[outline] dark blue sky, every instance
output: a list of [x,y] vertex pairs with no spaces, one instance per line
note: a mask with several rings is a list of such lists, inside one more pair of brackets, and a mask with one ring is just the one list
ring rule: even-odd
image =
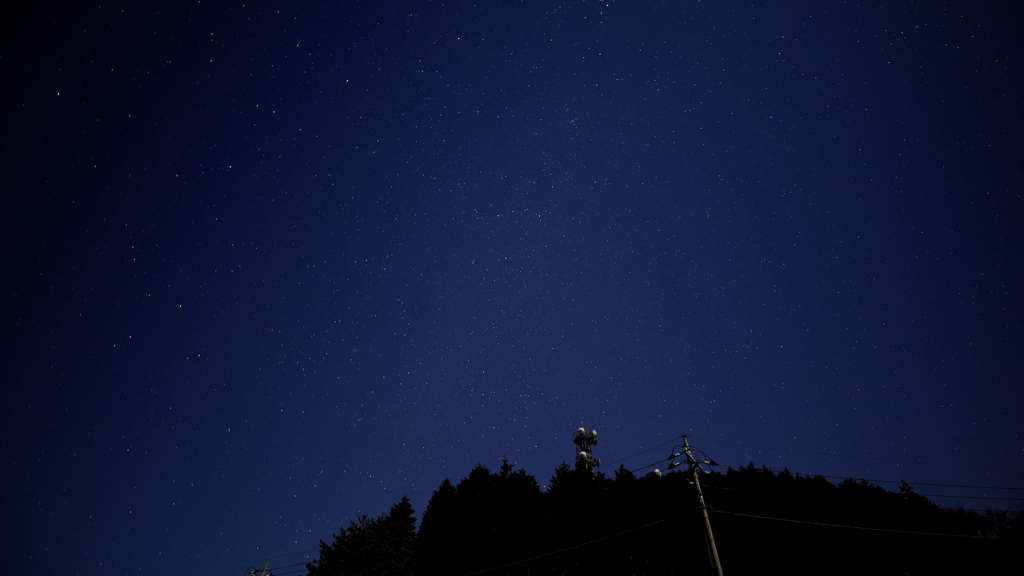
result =
[[[4,469],[0,540],[9,571],[26,574],[236,574],[267,556],[309,551],[360,513],[378,515],[406,494],[419,514],[442,479],[464,477],[477,461],[496,469],[503,454],[546,484],[556,465],[573,457],[572,432],[582,421],[601,434],[596,453],[606,464],[688,433],[717,461],[857,478],[996,487],[1024,487],[1024,253],[1021,7],[961,2],[785,2],[490,2],[211,2],[4,7],[0,52],[2,129],[2,449]],[[1016,506],[1023,492],[917,486],[944,506]],[[672,443],[623,462],[633,469],[663,457]],[[305,561],[301,554],[273,561],[274,566]]]

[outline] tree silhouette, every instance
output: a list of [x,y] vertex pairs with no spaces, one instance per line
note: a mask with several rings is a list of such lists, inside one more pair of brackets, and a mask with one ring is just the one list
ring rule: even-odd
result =
[[[481,571],[495,575],[581,574],[707,575],[709,566],[704,526],[690,472],[637,476],[620,466],[611,479],[584,467],[574,469],[564,463],[556,468],[546,492],[542,492],[534,477],[504,460],[496,473],[479,464],[456,485],[446,478],[434,493],[425,511],[417,534],[408,498],[394,505],[388,515],[372,519],[363,515],[334,537],[332,545],[321,542],[320,559],[307,565],[310,576],[457,575]],[[1024,524],[1020,513],[943,510],[905,483],[892,491],[863,480],[847,479],[835,484],[820,476],[797,475],[749,466],[702,474],[701,480],[725,574],[738,574],[770,570],[847,575],[959,574],[1000,567],[1014,559],[1024,538]]]
[[537,554],[542,544],[545,521],[543,513],[542,493],[535,479],[522,470],[514,471],[512,465],[504,459],[498,473],[493,473],[480,463],[455,487],[446,479],[432,497],[424,514],[417,540],[417,546],[422,574],[442,574],[465,573],[519,560]]
[[329,545],[321,540],[319,558],[306,565],[309,576],[412,576],[417,573],[414,552],[415,526],[414,511],[408,498],[404,496],[401,501],[392,506],[389,514],[372,519],[365,514],[350,523],[349,527],[334,535],[333,543]]

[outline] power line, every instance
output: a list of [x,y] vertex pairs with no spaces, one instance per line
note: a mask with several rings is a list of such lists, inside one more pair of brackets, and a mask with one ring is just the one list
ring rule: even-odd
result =
[[641,467],[634,470],[630,470],[630,473],[635,473],[646,468],[648,468],[657,464],[668,461],[668,460],[672,460],[674,458],[666,458],[655,462]]
[[991,538],[971,535],[967,535],[940,533],[921,532],[879,528],[843,525],[788,519],[778,518],[717,510],[716,512],[733,515],[754,518],[787,522],[840,528],[908,534],[938,536],[969,538]]
[[955,498],[974,499],[996,500],[1015,501],[1024,501],[1024,498],[995,497],[977,496],[944,495],[940,494],[919,494],[920,496],[933,497]]
[[[1005,490],[1024,491],[1024,488],[987,486],[969,485],[942,484],[936,483],[910,482],[908,480],[907,484],[922,486],[949,487],[994,490]],[[901,483],[904,481],[879,480],[867,479],[869,481],[876,482]]]
[[[969,535],[922,532],[890,529],[843,525],[808,521],[778,518],[717,510],[715,512],[739,516],[778,521],[841,528],[920,535],[969,538],[991,538]],[[551,552],[464,574],[461,576],[472,576],[536,560],[592,544],[656,525],[678,517],[678,514],[673,516],[613,534]]]
[[318,552],[321,550],[319,549],[315,549],[286,554],[270,556],[270,558],[280,558],[297,555],[302,554],[307,554],[313,552]]
[[607,466],[610,466],[656,449],[663,446],[680,439],[682,437],[675,437],[662,443],[645,450],[643,450],[632,455],[624,457],[612,462],[608,463]]
[[[938,486],[944,488],[975,488],[981,490],[1011,490],[1024,491],[1024,488],[1015,488],[1007,486],[977,486],[969,484],[939,484],[928,482],[915,482],[905,481],[911,486]],[[797,476],[819,476],[822,478],[833,478],[844,480],[854,478],[849,476],[830,476],[822,474],[811,474],[811,472],[796,472],[790,469],[790,474]],[[903,480],[881,480],[870,478],[862,478],[854,480],[865,480],[868,482],[883,482],[887,484],[903,484]],[[747,466],[733,464],[721,464],[728,468],[738,468],[742,469]],[[764,466],[765,468],[777,473],[783,470]],[[1014,498],[1005,498],[1011,500]]]
[[[931,497],[993,500],[1010,501],[1024,501],[1024,498],[956,495],[932,494],[919,493],[920,496]],[[906,482],[909,485],[964,488],[1002,490],[1024,490],[1024,488],[1004,487],[987,487],[983,486]],[[804,472],[790,472],[799,476],[819,476],[825,478],[844,479],[853,478],[840,476],[803,473]],[[712,486],[712,488],[777,496],[788,496],[786,495]],[[631,471],[633,473],[666,461],[674,460],[674,455]],[[873,482],[880,482],[901,484],[905,481],[862,479]],[[744,469],[744,466],[732,465],[723,465],[728,468],[737,469]],[[761,467],[774,472],[780,472],[766,467]]]
[[240,568],[226,572],[219,576],[227,576],[231,574],[235,573],[248,567],[252,565],[250,564],[246,564]]
[[[267,558],[280,558],[302,554],[307,554],[313,552],[319,552],[319,549],[315,549],[313,550],[309,550],[292,553],[270,556]],[[253,565],[253,563],[249,563],[240,568],[227,572],[219,576],[228,576],[246,568]],[[282,576],[281,574],[276,576]],[[284,567],[279,567],[278,569]]]
[[271,568],[268,569],[272,571],[275,570],[280,570],[286,568],[291,568],[297,566],[304,566],[308,563],[305,562],[301,563]]
[[989,466],[983,466],[971,464],[938,463],[865,456],[849,455],[826,452],[820,452],[796,449],[751,444],[738,442],[705,438],[690,436],[695,439],[751,447],[774,450],[780,450],[800,453],[869,460],[937,466],[963,467],[972,468],[992,469],[1012,471],[1024,471],[1024,468]]
[[[920,496],[931,497],[944,497],[953,498],[976,499],[997,500],[1020,501],[1024,501],[1024,498],[995,497],[973,496],[961,496],[934,494],[924,494],[914,493]],[[797,494],[783,494],[749,490],[711,485],[707,487],[714,489],[741,492],[774,496],[785,497],[804,497],[803,495]]]
[[[975,465],[944,463],[938,463],[865,456],[849,455],[827,452],[819,452],[788,448],[760,445],[731,441],[689,436],[694,439],[765,449],[789,451],[800,453],[891,462],[932,465],[933,466],[948,466],[993,469],[1015,471],[1024,471],[1024,468],[983,466]],[[999,490],[1020,490],[1024,492],[1024,488],[1014,487],[1001,487],[945,484],[914,482],[907,482],[910,484],[924,486],[934,486]],[[683,437],[679,436],[666,441],[653,447],[619,459],[608,464],[609,466],[651,451]],[[631,471],[635,472],[672,459],[669,457]],[[901,483],[901,481],[866,479],[873,482]],[[820,475],[826,478],[848,478],[839,476]],[[725,465],[734,468],[743,468],[744,466]],[[812,475],[805,473],[793,472],[793,474]]]
[[[691,437],[697,439],[747,446],[824,455],[909,463],[920,463],[938,465],[942,464],[897,460],[806,451],[793,449],[772,447],[696,437]],[[988,490],[1003,490],[1024,491],[1024,488],[1012,487],[998,487],[971,485],[961,485],[934,483],[912,482],[905,482],[909,485],[942,487],[965,488]],[[1024,501],[1024,498],[1004,497],[970,496],[935,494],[918,494],[925,497],[940,498],[952,498],[1013,501]],[[632,474],[639,471],[667,461],[674,460],[675,454],[668,457],[630,471]],[[824,478],[845,479],[853,477],[803,473],[805,472],[791,472],[792,474],[802,476],[819,476]],[[873,482],[901,484],[905,481],[869,479],[861,479]],[[673,441],[674,439],[633,455],[622,460],[647,452]],[[745,469],[743,465],[723,465],[728,468]],[[744,491],[739,489],[718,487],[725,490]],[[774,472],[778,471],[763,467]],[[770,495],[776,494],[762,493]]]
[[[1000,490],[1009,490],[1024,491],[1024,488],[1004,487],[992,487],[968,485],[957,485],[949,484],[905,482],[909,485],[964,488]],[[1017,501],[1024,501],[1024,498],[1003,497],[970,496],[962,495],[924,494],[918,495],[929,497],[937,497],[992,500]],[[819,476],[824,478],[843,479],[853,478],[851,477],[837,476],[831,475],[813,474],[801,472],[791,472],[792,474],[802,476]],[[634,473],[657,464],[674,459],[671,455],[670,457],[663,459],[630,471]],[[872,482],[880,482],[897,484],[901,484],[905,481],[882,480],[872,479],[862,479]],[[723,465],[729,468],[740,469],[744,469],[744,466],[732,465]],[[743,491],[738,489],[724,488],[720,489]],[[778,473],[779,471],[764,467],[766,469]]]
[[[678,514],[640,526],[551,552],[464,574],[461,576],[472,576],[540,559],[599,542],[656,525],[678,517]],[[970,538],[990,538],[968,535],[923,532],[867,527],[833,524],[771,517],[724,511],[715,509],[719,513],[762,519],[831,527],[908,534],[953,537]]]
[[715,490],[722,490],[740,492],[789,498],[805,498],[808,496],[797,494],[784,494],[758,491],[724,487],[711,484],[705,487]]
[[672,516],[637,527],[602,537],[555,551],[497,566],[461,575],[464,576],[471,576],[520,564],[543,558],[592,544],[601,541],[609,539],[662,523],[677,517],[677,514]]

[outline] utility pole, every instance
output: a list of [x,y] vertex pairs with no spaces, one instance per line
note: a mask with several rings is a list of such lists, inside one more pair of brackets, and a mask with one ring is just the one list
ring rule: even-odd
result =
[[249,572],[249,576],[273,576],[272,573],[267,572],[267,568],[269,564],[270,558],[269,556],[266,560],[264,567],[258,574],[255,568]]
[[693,480],[696,487],[700,505],[699,507],[701,511],[711,555],[713,567],[717,576],[723,576],[723,573],[714,539],[707,510],[700,485],[699,480],[699,474],[702,470],[698,461],[693,458],[687,436],[683,434],[683,447],[690,469],[693,474]]

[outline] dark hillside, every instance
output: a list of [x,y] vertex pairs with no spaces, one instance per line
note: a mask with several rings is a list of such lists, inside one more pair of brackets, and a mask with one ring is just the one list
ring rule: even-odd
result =
[[[377,574],[390,576],[494,574],[507,575],[702,575],[712,573],[710,555],[692,473],[682,471],[638,477],[621,466],[612,479],[584,468],[573,469],[564,463],[556,469],[545,493],[534,477],[504,462],[496,473],[479,464],[456,485],[445,479],[431,497],[417,534],[407,498],[395,505],[389,515],[373,519],[363,517],[336,536],[332,545],[322,543],[320,561],[308,565],[311,575]],[[835,485],[824,478],[779,473],[752,466],[699,476],[724,574],[748,574],[783,571],[802,574],[875,575],[957,575],[1007,567],[1021,543],[1020,514],[942,509],[905,484],[893,492],[863,480],[847,479]]]
[[[708,550],[691,474],[680,472],[638,478],[621,467],[612,478],[563,465],[557,468],[545,494],[525,471],[512,472],[507,462],[497,474],[479,466],[454,489],[446,479],[429,503],[416,544],[422,574],[467,574],[490,568],[496,574],[704,574],[709,572]],[[894,492],[867,482],[848,479],[836,485],[821,477],[796,476],[751,466],[722,473],[711,472],[700,476],[724,573],[752,573],[784,566],[801,573],[860,574],[961,574],[981,567],[1006,565],[1012,541],[1021,535],[1006,513],[943,510],[906,485]]]

